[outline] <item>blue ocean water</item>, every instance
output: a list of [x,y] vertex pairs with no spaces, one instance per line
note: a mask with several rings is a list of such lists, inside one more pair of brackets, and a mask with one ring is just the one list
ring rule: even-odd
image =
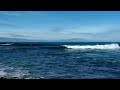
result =
[[8,77],[6,78],[16,77],[19,79],[39,79],[43,78],[44,79],[120,79],[120,49],[119,45],[120,43],[116,42],[117,43],[109,42],[75,42],[71,42],[67,43],[63,42],[43,42],[35,43],[31,42],[27,43],[23,42],[25,43],[4,43],[0,44],[0,77]]

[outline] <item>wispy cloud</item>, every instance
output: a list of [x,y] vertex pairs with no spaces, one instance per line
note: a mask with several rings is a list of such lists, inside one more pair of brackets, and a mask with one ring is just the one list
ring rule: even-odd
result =
[[10,16],[21,16],[21,14],[19,12],[15,11],[0,11],[0,14]]
[[102,25],[88,26],[89,25],[83,26],[77,26],[73,28],[73,27],[66,30],[66,31],[71,33],[72,32],[79,33],[83,33],[83,34],[87,33],[91,33],[96,34],[94,33],[99,33],[103,32],[108,31],[112,28],[112,25],[108,24],[106,25]]
[[27,35],[23,35],[14,33],[9,33],[8,35],[12,37],[31,37]]
[[46,16],[50,16],[46,13],[48,12],[38,11],[0,11],[0,15],[10,16],[14,16],[18,17],[19,16],[29,15],[33,15]]
[[[79,26],[74,28],[70,28],[71,26],[69,28],[63,27],[58,26],[54,27],[45,28],[45,32],[42,28],[41,30],[37,29],[34,28],[34,30],[30,29],[23,29],[25,28],[19,29],[12,29],[12,32],[9,32],[7,31],[3,33],[2,31],[0,34],[0,36],[9,37],[22,38],[27,39],[44,40],[53,40],[66,39],[70,39],[75,37],[78,38],[82,38],[87,40],[96,41],[112,41],[119,40],[120,36],[120,30],[118,26],[118,28],[114,26],[115,27],[113,27],[109,25],[103,25],[89,26],[85,25],[87,26],[81,26],[81,27]],[[18,26],[15,23],[3,20],[0,20],[0,25],[12,26],[13,27]]]
[[120,41],[119,39],[120,37],[120,29],[112,29],[112,30],[101,33],[97,33],[94,38],[95,39],[101,40],[112,41]]
[[15,28],[20,28],[20,26],[12,22],[5,20],[0,20],[0,26],[2,26],[7,27],[5,26]]
[[20,33],[18,34],[19,33],[9,32],[0,32],[0,36],[2,37],[6,37],[10,38],[8,37],[19,38],[24,38],[29,37],[31,36]]
[[72,27],[74,26],[64,27],[66,26],[62,27],[53,27],[49,29],[48,28],[48,32],[53,33],[57,33],[55,34],[60,33],[67,34],[80,35],[86,35],[100,33],[108,31],[113,27],[110,25],[101,25],[91,26],[85,25],[87,26],[80,26]]
[[114,29],[107,31],[103,32],[99,32],[94,34],[92,33],[75,33],[75,32],[68,35],[75,36],[81,38],[82,38],[92,41],[120,41],[119,39],[120,37],[120,30],[118,29]]
[[11,22],[9,22],[5,20],[0,20],[0,25],[10,26],[14,26],[15,25]]
[[[61,38],[64,36],[64,38],[71,38],[75,37],[82,38],[93,41],[113,41],[117,40],[115,41],[120,41],[119,39],[120,37],[120,31],[119,27],[115,27],[114,25],[114,27],[109,25],[102,25],[104,26],[100,25],[102,26],[96,26],[92,27],[94,26],[87,27],[89,26],[83,27],[78,28],[80,27],[78,27],[70,29],[61,29],[57,28],[52,30],[56,33],[54,36]],[[60,30],[61,33],[59,33]],[[48,35],[50,35],[49,33]],[[58,33],[57,31],[58,30]]]
[[51,32],[58,32],[56,33],[63,32],[65,29],[63,27],[54,27],[48,30]]
[[72,35],[96,35],[93,33],[84,33],[74,32],[69,33]]
[[[50,29],[47,30],[49,31],[41,33],[39,32],[35,34],[32,33],[34,37],[42,39],[49,39],[47,40],[52,39],[62,39],[66,38],[67,39],[77,37],[77,38],[81,38],[89,40],[105,40],[105,39],[107,40],[105,32],[108,32],[106,33],[110,32],[111,29],[114,29],[109,25],[100,25],[96,26],[86,26],[85,28],[85,26],[73,28],[68,28],[58,27],[54,27]],[[109,33],[108,37],[110,37],[110,34],[112,33]]]

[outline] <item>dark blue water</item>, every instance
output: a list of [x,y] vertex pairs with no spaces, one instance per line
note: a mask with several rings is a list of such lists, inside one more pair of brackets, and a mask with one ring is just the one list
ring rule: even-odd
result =
[[47,79],[120,79],[120,49],[118,48],[114,48],[115,46],[111,47],[113,48],[111,49],[105,47],[104,49],[89,48],[85,49],[78,49],[63,47],[63,45],[72,45],[72,46],[76,45],[83,46],[87,45],[91,46],[100,45],[105,45],[107,44],[109,48],[110,43],[111,44],[120,44],[120,43],[95,42],[73,43],[55,43],[50,42],[52,43],[13,43],[9,45],[1,44],[0,49],[0,77],[5,77],[9,78],[14,77],[25,79],[38,79],[42,78]]

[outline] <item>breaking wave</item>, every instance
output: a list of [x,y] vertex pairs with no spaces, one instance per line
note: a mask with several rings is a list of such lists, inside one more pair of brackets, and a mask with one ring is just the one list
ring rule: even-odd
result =
[[68,48],[73,49],[120,49],[120,46],[117,44],[107,44],[103,45],[64,45],[62,46]]
[[46,48],[50,49],[48,48],[53,49],[62,49],[66,48],[71,49],[119,49],[120,48],[119,44],[115,43],[109,44],[98,45],[100,44],[96,45],[66,45],[54,44],[50,44],[46,43],[48,44],[44,43],[0,43],[0,46],[38,46],[42,48]]

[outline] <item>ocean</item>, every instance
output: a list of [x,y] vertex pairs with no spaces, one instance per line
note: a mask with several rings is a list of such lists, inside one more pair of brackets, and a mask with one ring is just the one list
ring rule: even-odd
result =
[[17,43],[0,43],[0,77],[7,78],[14,78],[12,77],[19,79],[120,79],[120,43],[118,42],[19,42],[21,43],[15,42]]

